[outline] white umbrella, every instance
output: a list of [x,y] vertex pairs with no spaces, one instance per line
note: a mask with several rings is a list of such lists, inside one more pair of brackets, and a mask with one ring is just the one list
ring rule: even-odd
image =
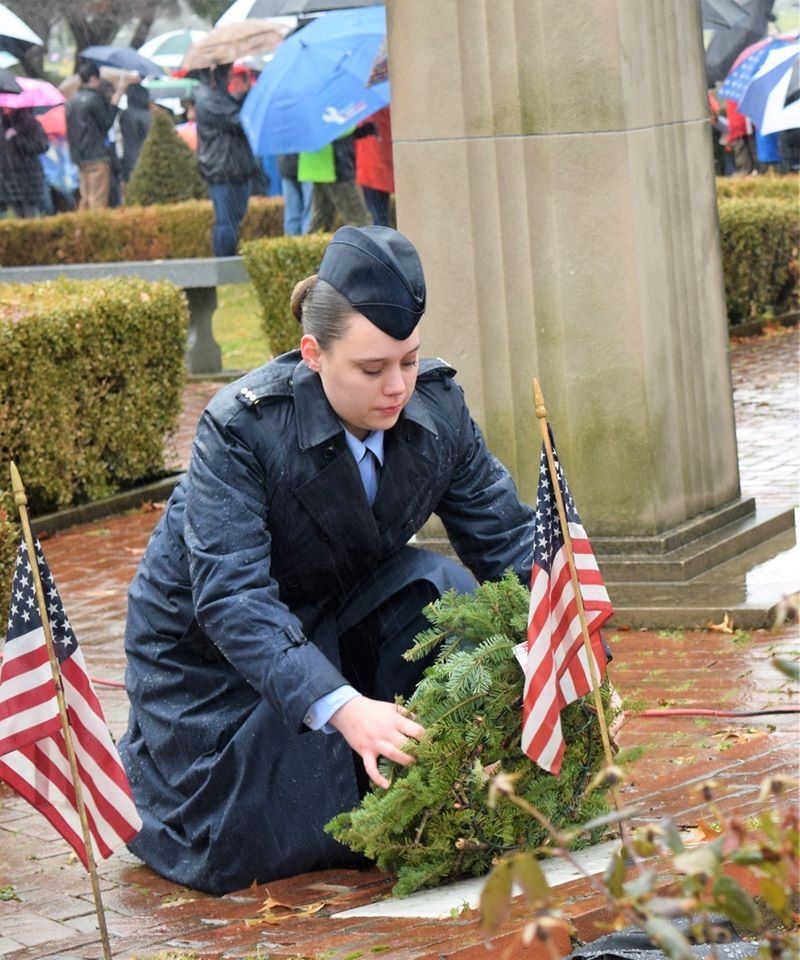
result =
[[800,72],[800,43],[794,43],[770,51],[761,67],[750,82],[739,103],[739,111],[749,117],[764,136],[786,130],[800,128],[800,96],[798,92],[798,76]]
[[215,27],[250,19],[269,19],[273,22],[279,22],[292,31],[297,25],[297,16],[276,16],[264,17],[256,11],[262,0],[236,0],[233,4],[225,11],[215,23]]
[[4,50],[18,57],[23,56],[32,45],[43,45],[44,41],[20,18],[0,2],[0,50]]
[[166,70],[171,70],[179,68],[189,48],[203,38],[206,32],[199,30],[182,29],[169,31],[147,40],[138,50],[139,54],[153,61]]

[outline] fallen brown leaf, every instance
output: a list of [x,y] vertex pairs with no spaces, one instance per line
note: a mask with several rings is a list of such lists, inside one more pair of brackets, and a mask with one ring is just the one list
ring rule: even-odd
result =
[[259,912],[262,916],[245,919],[245,925],[249,927],[259,926],[263,924],[278,925],[290,920],[307,918],[319,912],[325,905],[325,900],[283,910],[283,905],[277,904],[281,912],[275,912],[269,909],[262,908]]
[[734,623],[727,612],[723,615],[723,620],[717,624],[709,621],[706,626],[709,630],[726,634],[734,634]]
[[267,892],[267,896],[262,906],[258,911],[259,916],[245,919],[245,925],[249,927],[259,926],[263,924],[276,925],[294,919],[300,919],[311,916],[319,912],[325,905],[325,900],[299,905],[292,905],[278,900]]

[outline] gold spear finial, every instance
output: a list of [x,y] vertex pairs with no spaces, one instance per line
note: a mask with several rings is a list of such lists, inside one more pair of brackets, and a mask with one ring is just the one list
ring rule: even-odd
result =
[[533,382],[533,388],[536,418],[545,419],[547,414],[543,396],[538,380],[534,377]]
[[9,464],[10,469],[11,481],[15,502],[18,507],[27,506],[27,498],[20,474],[13,460]]

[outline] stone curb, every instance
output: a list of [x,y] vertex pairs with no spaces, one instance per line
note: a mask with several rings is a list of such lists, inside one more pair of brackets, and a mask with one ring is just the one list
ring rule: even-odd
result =
[[32,526],[36,532],[55,533],[76,525],[122,513],[148,502],[156,502],[166,500],[184,473],[175,473],[149,484],[126,491],[101,500],[41,516],[32,520]]
[[797,326],[800,321],[800,311],[794,311],[775,317],[764,317],[745,323],[734,325],[729,325],[728,330],[729,338],[750,337],[760,335],[768,325],[779,325],[785,327]]

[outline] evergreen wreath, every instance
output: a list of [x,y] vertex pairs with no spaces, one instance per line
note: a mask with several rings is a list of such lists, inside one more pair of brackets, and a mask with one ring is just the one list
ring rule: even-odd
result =
[[[488,806],[488,781],[501,770],[516,777],[515,790],[562,830],[605,813],[609,808],[602,790],[585,793],[592,776],[604,765],[602,742],[591,694],[562,710],[561,719],[566,745],[562,768],[558,778],[544,771],[523,755],[521,748],[521,707],[523,673],[512,649],[526,637],[530,593],[510,571],[500,581],[483,583],[471,596],[449,592],[425,611],[433,627],[418,636],[415,646],[404,656],[416,661],[439,647],[438,655],[406,705],[428,733],[412,750],[418,761],[408,768],[386,762],[381,766],[391,785],[386,791],[373,787],[358,807],[335,817],[325,829],[352,849],[376,861],[380,868],[398,875],[393,892],[399,896],[461,876],[486,874],[497,857],[547,844],[544,828],[516,806],[501,800],[493,809]],[[597,841],[597,831],[576,841],[576,847]],[[609,690],[606,682],[601,689],[604,706],[609,716]]]

